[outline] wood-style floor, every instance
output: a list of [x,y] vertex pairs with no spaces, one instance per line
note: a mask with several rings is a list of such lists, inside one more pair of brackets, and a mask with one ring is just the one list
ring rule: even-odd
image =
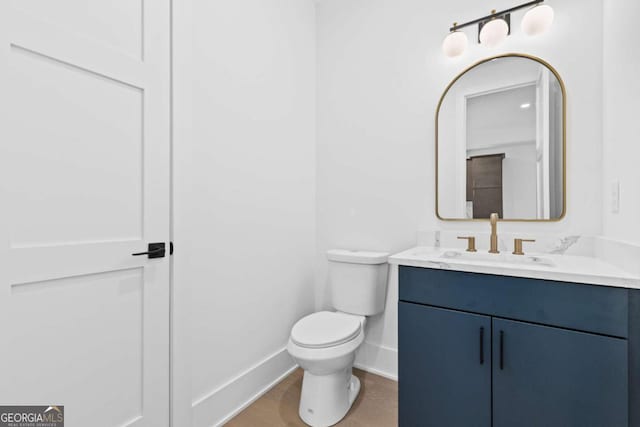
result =
[[[303,371],[298,369],[225,425],[229,427],[280,427],[307,426],[300,419],[298,415],[298,408],[302,382]],[[358,397],[347,415],[337,426],[348,427],[397,427],[397,411],[398,407],[397,382],[359,370],[354,369],[354,374],[361,380],[361,389]]]

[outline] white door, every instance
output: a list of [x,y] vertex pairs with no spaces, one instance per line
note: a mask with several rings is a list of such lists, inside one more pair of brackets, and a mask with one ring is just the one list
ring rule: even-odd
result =
[[145,251],[149,242],[169,242],[170,208],[169,0],[0,0],[0,405],[65,405],[65,427],[161,427],[169,425],[169,258],[132,257],[131,253]]

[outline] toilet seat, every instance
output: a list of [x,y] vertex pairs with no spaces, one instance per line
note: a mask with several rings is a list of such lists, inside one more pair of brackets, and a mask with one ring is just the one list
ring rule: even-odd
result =
[[359,335],[362,330],[362,325],[363,321],[361,317],[339,312],[334,312],[322,311],[307,316],[299,320],[292,329],[291,334],[291,341],[300,347],[317,349],[337,346],[353,340]]

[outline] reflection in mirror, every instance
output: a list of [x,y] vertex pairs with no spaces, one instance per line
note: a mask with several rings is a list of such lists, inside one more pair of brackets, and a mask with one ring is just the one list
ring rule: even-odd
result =
[[481,63],[471,68],[456,79],[444,94],[438,109],[437,122],[437,195],[438,216],[443,219],[486,219],[494,212],[499,214],[500,218],[510,220],[558,220],[565,214],[564,88],[556,73],[543,62],[524,56],[502,56]]

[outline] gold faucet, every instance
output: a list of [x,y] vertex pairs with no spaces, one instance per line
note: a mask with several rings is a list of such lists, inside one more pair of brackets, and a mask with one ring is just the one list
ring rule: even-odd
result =
[[499,215],[497,213],[493,213],[490,215],[491,233],[490,244],[490,248],[489,253],[497,254],[499,253],[498,246],[497,223],[499,219]]
[[465,237],[460,236],[462,237],[458,237],[458,239],[463,240],[467,240],[468,242],[467,248],[466,251],[469,252],[477,252],[476,247],[476,241],[475,237],[471,236]]
[[514,241],[514,249],[513,254],[516,255],[524,255],[523,246],[523,242],[535,242],[535,240],[531,239],[520,239],[516,238]]

